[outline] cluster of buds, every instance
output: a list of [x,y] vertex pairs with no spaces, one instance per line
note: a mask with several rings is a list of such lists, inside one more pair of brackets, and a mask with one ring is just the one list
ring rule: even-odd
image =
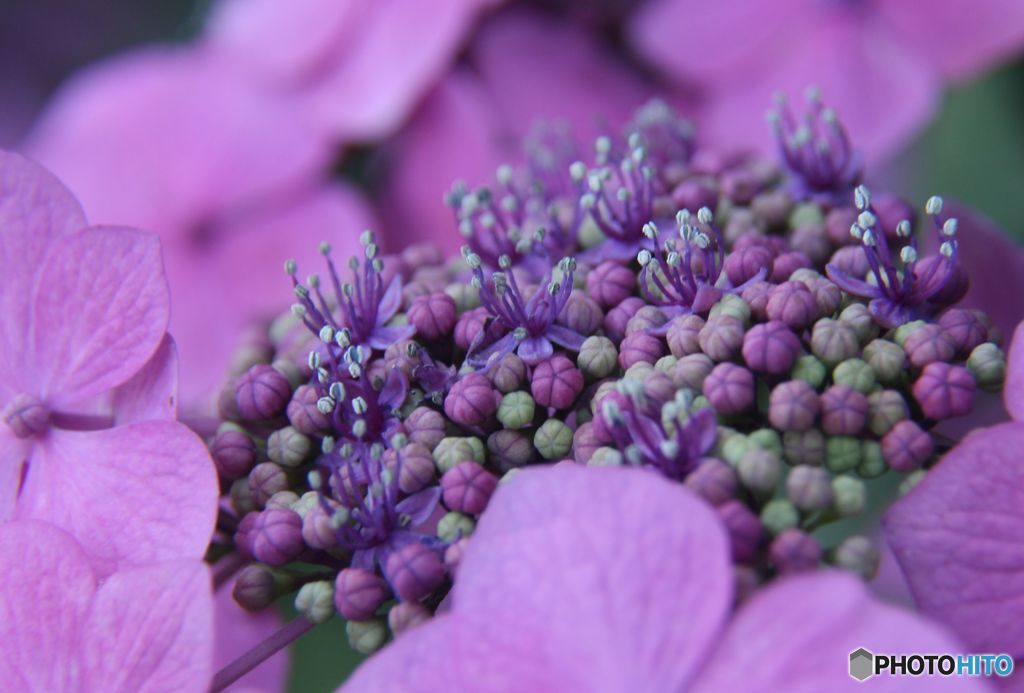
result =
[[941,238],[938,255],[920,258],[910,207],[895,197],[868,193],[835,116],[814,99],[807,123],[798,127],[787,112],[778,117],[784,168],[756,159],[719,156],[694,148],[687,127],[660,106],[647,108],[621,137],[600,137],[593,167],[573,160],[574,145],[548,130],[521,171],[502,166],[496,194],[459,188],[451,198],[466,242],[461,263],[448,262],[431,246],[414,246],[384,258],[369,234],[363,236],[364,258],[351,261],[352,278],[340,277],[325,246],[331,290],[328,296],[315,275],[301,284],[293,262],[286,265],[299,303],[244,346],[220,404],[223,424],[210,442],[225,494],[221,544],[249,561],[237,580],[236,599],[247,608],[260,609],[292,592],[298,609],[316,623],[340,612],[354,648],[369,652],[433,614],[457,577],[458,563],[496,486],[524,466],[542,464],[642,466],[686,485],[716,507],[729,534],[740,583],[751,590],[779,575],[833,564],[870,579],[879,555],[869,540],[855,534],[823,546],[817,530],[861,513],[869,503],[867,479],[900,474],[909,488],[949,443],[933,431],[939,422],[971,413],[976,391],[1000,389],[1005,365],[1000,336],[983,313],[955,306],[967,287],[956,261],[956,220],[943,217],[941,199],[930,199],[925,212]]

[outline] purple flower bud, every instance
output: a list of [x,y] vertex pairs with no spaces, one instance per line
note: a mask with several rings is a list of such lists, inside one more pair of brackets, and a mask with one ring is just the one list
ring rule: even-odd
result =
[[713,179],[704,179],[691,177],[683,181],[672,190],[671,197],[677,209],[699,210],[703,207],[707,207],[714,213],[718,199],[718,194],[713,185]]
[[640,308],[629,320],[626,326],[625,337],[637,332],[648,331],[660,327],[667,322],[667,318],[663,312],[654,306],[647,305]]
[[287,476],[282,468],[276,464],[269,462],[265,462],[255,466],[250,472],[248,479],[253,499],[257,504],[262,505],[275,493],[288,489],[289,483]]
[[774,539],[769,550],[770,559],[779,573],[784,575],[813,570],[817,568],[822,558],[822,549],[817,540],[801,530],[793,528],[785,530]]
[[873,318],[868,307],[861,303],[852,303],[842,310],[839,317],[840,322],[850,326],[855,332],[858,338],[861,343],[866,343],[875,338],[878,333],[878,327]]
[[803,431],[812,427],[819,411],[819,399],[817,394],[807,382],[802,380],[792,380],[777,385],[771,392],[769,404],[769,420],[774,428],[784,431]]
[[399,256],[401,263],[408,268],[416,268],[436,266],[442,265],[445,260],[444,254],[440,246],[433,242],[418,242],[405,247]]
[[764,321],[768,319],[767,310],[767,306],[771,289],[773,285],[765,281],[754,283],[742,291],[741,296],[750,308],[752,318],[757,321]]
[[449,574],[454,577],[466,549],[469,543],[468,537],[464,537],[447,547],[444,553],[444,564]]
[[745,361],[752,370],[777,375],[788,373],[801,351],[801,343],[799,338],[785,323],[778,321],[770,321],[753,326],[745,335],[743,340],[742,353]]
[[557,355],[541,362],[535,367],[531,384],[531,390],[534,400],[542,406],[564,409],[570,407],[582,391],[584,382],[582,373],[575,367],[569,359],[562,355]]
[[781,475],[781,463],[778,456],[775,452],[757,447],[751,447],[742,456],[737,467],[738,478],[745,487],[758,494],[769,495],[774,491]]
[[826,445],[825,438],[821,431],[817,429],[810,429],[806,431],[786,431],[783,436],[783,452],[785,459],[794,465],[810,465],[819,466],[823,464],[825,460]]
[[724,267],[727,277],[733,286],[738,286],[750,280],[763,270],[765,278],[771,273],[773,265],[773,254],[766,248],[759,246],[747,246],[731,252],[726,259]]
[[740,413],[749,408],[754,402],[755,391],[753,374],[749,370],[731,363],[722,363],[715,366],[704,381],[703,388],[703,393],[717,413],[727,415]]
[[393,637],[397,638],[414,627],[429,620],[431,616],[430,611],[421,604],[412,602],[398,602],[388,612],[388,625]]
[[947,336],[951,339],[955,346],[958,354],[967,355],[978,346],[986,341],[988,337],[988,328],[975,311],[961,308],[951,308],[943,313],[939,318],[939,324]]
[[269,607],[279,595],[276,587],[274,575],[268,567],[261,565],[248,565],[241,569],[237,575],[232,592],[235,602],[248,611],[257,612]]
[[899,422],[909,417],[909,410],[902,394],[895,390],[880,390],[868,395],[868,428],[873,435],[881,437],[887,433]]
[[464,351],[468,350],[474,338],[483,331],[485,323],[489,315],[486,308],[482,307],[478,307],[461,314],[457,320],[454,329],[454,339],[457,346]]
[[425,597],[438,588],[445,579],[446,571],[441,558],[437,552],[418,542],[408,544],[393,552],[388,558],[385,565],[385,572],[394,591],[402,600],[415,602]]
[[834,549],[833,558],[836,566],[856,573],[864,580],[868,581],[873,580],[877,573],[880,561],[880,552],[867,537],[856,535],[845,539]]
[[886,234],[892,240],[897,238],[896,230],[899,223],[904,220],[908,220],[913,224],[916,216],[914,208],[904,199],[896,195],[884,192],[871,195],[871,207],[878,220],[878,225]]
[[420,444],[430,451],[433,451],[445,436],[445,421],[443,416],[435,410],[428,407],[417,407],[409,415],[403,423],[408,438],[411,442]]
[[622,341],[619,351],[619,363],[625,369],[642,362],[652,364],[665,354],[665,346],[663,340],[651,334],[640,331],[628,335]]
[[920,277],[934,276],[943,277],[948,271],[949,275],[939,290],[930,297],[930,301],[937,306],[943,307],[952,305],[963,299],[969,289],[970,278],[962,262],[956,263],[949,269],[950,258],[938,254],[925,257],[916,263],[915,273]]
[[499,400],[497,394],[485,376],[476,373],[472,373],[464,376],[454,384],[445,399],[444,406],[445,413],[453,421],[464,426],[478,426],[484,423],[496,413]]
[[742,322],[736,317],[729,315],[717,315],[708,319],[706,323],[699,333],[698,340],[702,351],[711,358],[717,361],[725,361],[730,359],[739,352],[744,339],[744,327]]
[[487,448],[490,453],[491,459],[497,466],[503,472],[529,464],[535,456],[535,450],[529,438],[514,430],[502,429],[490,435],[487,440]]
[[621,342],[625,335],[627,323],[632,316],[645,304],[644,300],[636,296],[628,296],[605,314],[604,328],[607,335],[614,342]]
[[272,433],[267,440],[267,456],[274,462],[285,467],[296,467],[302,464],[308,457],[312,447],[312,440],[298,431],[292,426],[287,426]]
[[714,367],[714,362],[704,354],[696,353],[680,358],[671,369],[669,375],[675,388],[684,388],[699,392],[703,390],[705,380]]
[[483,511],[497,486],[497,478],[477,463],[467,461],[457,465],[444,474],[441,479],[441,485],[444,503],[451,510],[471,515],[480,515]]
[[255,463],[256,455],[256,449],[254,441],[243,430],[236,428],[225,428],[218,432],[211,447],[211,454],[218,472],[225,479],[232,480],[240,478],[249,473]]
[[4,421],[16,437],[26,439],[44,433],[49,427],[51,418],[49,409],[36,397],[25,394],[17,394],[0,413],[0,418]]
[[793,249],[807,255],[815,266],[824,266],[832,251],[832,245],[822,224],[814,223],[805,223],[794,229],[790,236],[790,243]]
[[416,329],[417,336],[427,340],[436,340],[449,334],[455,325],[456,319],[456,305],[454,299],[445,293],[440,292],[416,297],[412,302],[407,312],[407,319]]
[[410,346],[415,351],[415,343],[411,340],[399,340],[388,345],[384,354],[384,363],[387,369],[397,368],[405,375],[407,379],[412,380],[415,368],[420,365],[420,360],[414,351],[410,351]]
[[793,198],[786,190],[771,190],[757,195],[751,202],[750,208],[757,218],[761,220],[767,229],[776,229],[784,226],[793,210]]
[[610,261],[601,263],[588,274],[586,280],[586,287],[588,295],[602,308],[607,309],[619,305],[637,291],[637,276],[632,269]]
[[934,451],[934,444],[930,435],[921,429],[915,422],[908,420],[897,422],[882,439],[881,443],[883,458],[889,466],[897,471],[906,473],[918,468],[928,460]]
[[311,436],[325,433],[330,427],[330,416],[324,414],[318,409],[317,404],[319,397],[315,387],[311,385],[302,385],[296,389],[287,407],[287,417],[294,428],[303,434]]
[[[825,218],[825,228],[828,236],[834,245],[839,246],[851,245],[855,242],[850,233],[851,226],[856,222],[858,213],[856,209],[851,206],[845,206],[832,209]],[[867,270],[866,271],[854,276],[863,277]],[[864,255],[858,246],[853,248]]]
[[737,477],[731,466],[716,458],[704,458],[699,463],[695,470],[688,475],[685,480],[685,485],[713,505],[721,505],[734,498],[737,488]]
[[927,365],[913,385],[912,391],[925,416],[931,419],[939,420],[968,414],[972,410],[976,386],[974,378],[966,368],[945,363],[934,362]]
[[351,621],[362,621],[372,618],[376,611],[390,596],[390,591],[385,581],[373,572],[360,568],[345,568],[339,572],[335,582],[335,606],[342,616]]
[[262,420],[271,419],[283,413],[292,395],[291,385],[283,374],[267,364],[257,364],[240,376],[236,381],[235,397],[239,413],[245,420]]
[[526,378],[526,365],[515,353],[509,353],[504,356],[488,370],[488,378],[494,387],[500,392],[504,394],[515,391],[521,388]]
[[[676,394],[677,389],[672,380],[667,374],[654,370],[642,378],[640,382],[644,395],[650,403],[656,404],[659,408],[674,398]],[[627,373],[627,378],[632,378],[631,374]]]
[[813,295],[803,282],[786,281],[773,287],[769,292],[766,307],[766,314],[769,319],[782,321],[794,329],[798,330],[808,326],[815,320],[818,314],[818,305]]
[[825,509],[832,504],[834,496],[831,480],[831,476],[828,471],[820,467],[801,465],[793,468],[789,473],[786,480],[786,492],[787,496],[799,510],[806,512],[812,512]]
[[771,273],[769,276],[769,281],[779,283],[787,281],[793,272],[801,268],[811,267],[812,263],[810,259],[806,254],[796,251],[789,251],[779,255],[774,259]]
[[825,316],[834,314],[838,309],[842,300],[842,293],[839,287],[829,279],[822,277],[817,277],[807,283],[817,303],[819,314]]
[[822,318],[815,323],[812,330],[811,347],[813,354],[828,366],[834,366],[841,362],[856,356],[860,350],[859,342],[855,329],[846,323],[828,318]]
[[575,432],[573,438],[573,446],[574,460],[580,464],[586,464],[596,449],[600,447],[605,443],[610,441],[601,439],[595,431],[595,427],[593,422],[586,422],[578,427]]
[[745,166],[728,169],[721,176],[719,180],[723,196],[727,198],[737,205],[744,206],[748,204],[760,190],[761,182],[757,174]]
[[[858,244],[855,246],[848,246],[840,248],[833,254],[828,264],[832,265],[844,274],[856,278],[863,278],[871,271],[871,267],[862,246]],[[849,225],[845,233],[849,235]]]
[[864,394],[847,385],[835,384],[824,391],[820,397],[822,429],[829,435],[840,435],[853,436],[859,434],[865,425],[869,409],[868,399]]
[[436,467],[430,450],[425,446],[419,443],[412,442],[403,447],[400,451],[392,449],[385,450],[384,461],[386,467],[393,470],[397,464],[400,455],[401,461],[398,481],[400,490],[404,493],[410,495],[422,490],[431,484],[435,479]]
[[337,536],[331,524],[331,515],[325,507],[318,503],[308,510],[302,518],[302,537],[306,545],[314,549],[319,549],[323,550],[333,548],[338,544]]
[[428,295],[441,289],[442,285],[440,281],[433,281],[413,280],[403,284],[402,289],[402,307],[407,310],[417,298]]
[[282,566],[297,558],[305,548],[302,535],[302,518],[292,510],[280,508],[270,508],[257,513],[250,534],[250,540],[253,557],[262,563],[275,567]]
[[952,338],[948,336],[943,328],[936,324],[928,324],[917,328],[908,334],[904,340],[903,347],[912,365],[917,368],[922,368],[931,362],[948,362],[953,358],[956,352],[956,346]]
[[718,514],[729,535],[733,560],[741,563],[753,560],[764,535],[764,529],[759,518],[745,505],[739,501],[731,500],[717,507]]
[[565,306],[555,319],[556,324],[566,327],[582,335],[594,334],[603,325],[604,314],[599,305],[592,298],[577,290],[573,290],[568,299]]
[[698,336],[705,323],[704,319],[697,315],[689,314],[675,317],[669,324],[666,335],[667,343],[672,354],[679,358],[700,352],[700,348]]

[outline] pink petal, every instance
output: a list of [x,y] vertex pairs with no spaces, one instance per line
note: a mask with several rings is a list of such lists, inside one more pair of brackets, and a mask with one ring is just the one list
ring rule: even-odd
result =
[[1024,449],[1024,424],[1013,422],[978,431],[968,437],[942,459],[907,496],[899,500],[887,513],[884,520],[888,539],[904,571],[918,605],[925,614],[952,627],[972,651],[1006,652],[1018,658],[1024,655],[1024,541],[1021,530],[1024,525],[1024,469],[1019,452]]
[[85,627],[89,604],[97,584],[85,555],[71,536],[46,523],[28,521],[0,524],[0,629],[0,679],[7,690],[55,691],[76,690],[81,689],[80,672],[76,664],[76,648]]
[[97,591],[81,641],[81,663],[85,680],[83,689],[101,691],[206,691],[212,676],[213,640],[213,607],[209,571],[201,561],[173,561],[127,569],[110,576]]
[[157,350],[146,364],[130,379],[115,390],[113,394],[113,408],[116,425],[154,419],[176,420],[178,411],[178,359],[177,348],[173,339],[169,334],[165,334]]
[[1024,322],[1021,322],[1013,333],[1007,356],[1007,370],[1004,388],[1004,397],[1007,409],[1012,419],[1024,422]]
[[954,79],[966,79],[988,67],[1019,54],[1024,46],[1024,5],[1016,0],[941,0],[930,3],[925,13],[903,0],[881,0],[877,9],[886,22],[910,48]]
[[18,501],[17,517],[46,520],[72,533],[88,554],[98,575],[107,575],[122,566],[162,560],[201,557],[207,547],[216,515],[217,480],[207,448],[197,436],[179,423],[167,421],[148,421],[99,431],[79,432],[52,430],[34,449],[25,483]]
[[31,451],[31,444],[27,441],[17,438],[5,426],[0,429],[0,522],[4,522],[11,517],[15,510],[18,492],[22,477],[24,463]]
[[[281,619],[276,610],[267,609],[258,613],[246,612],[232,598],[233,581],[217,591],[214,597],[214,607],[216,640],[214,661],[216,670],[222,669],[281,628]],[[241,678],[227,690],[265,691],[271,692],[284,690],[288,661],[287,650],[282,650]]]
[[[863,684],[851,678],[848,672],[849,654],[861,646],[875,653],[947,652],[956,653],[962,649],[943,629],[910,612],[875,602],[862,582],[851,575],[830,571],[785,579],[761,592],[740,609],[699,680],[696,691],[804,691],[861,690]],[[984,683],[969,679],[931,677],[917,681],[920,691],[939,686],[958,687],[974,685],[972,690],[985,690]],[[914,679],[879,677],[869,680],[871,690],[906,690]]]
[[25,365],[38,382],[37,390],[53,405],[101,393],[124,382],[143,366],[155,352],[165,332],[169,316],[167,285],[163,275],[159,241],[155,235],[130,229],[97,227],[84,230],[61,240],[51,251],[42,272],[33,312],[32,350],[23,357]]

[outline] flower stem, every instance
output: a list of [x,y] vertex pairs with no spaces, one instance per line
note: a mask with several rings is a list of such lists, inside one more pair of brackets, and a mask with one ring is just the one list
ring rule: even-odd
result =
[[252,649],[223,668],[214,675],[210,689],[211,693],[218,693],[226,688],[260,664],[282,649],[286,647],[313,628],[315,624],[309,621],[303,616],[299,616],[290,622]]

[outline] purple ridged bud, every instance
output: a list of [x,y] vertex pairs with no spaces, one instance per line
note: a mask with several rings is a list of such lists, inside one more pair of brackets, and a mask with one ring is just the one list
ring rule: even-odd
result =
[[622,340],[619,350],[619,363],[625,370],[638,363],[644,363],[653,364],[665,354],[665,346],[663,340],[651,334],[640,331],[627,336]]
[[654,306],[642,306],[627,322],[625,333],[626,337],[637,332],[645,332],[662,326],[667,322],[667,318],[663,312]]
[[308,457],[312,447],[310,438],[296,430],[294,426],[287,426],[272,433],[267,440],[267,455],[271,461],[285,467],[296,467],[302,464]]
[[555,320],[556,324],[564,326],[582,335],[590,335],[596,333],[598,329],[602,327],[604,319],[604,314],[599,305],[592,298],[575,289],[571,294],[565,306]]
[[232,592],[235,602],[248,611],[257,612],[269,607],[278,596],[274,576],[270,569],[262,565],[250,565],[241,569],[237,575]]
[[[659,408],[675,397],[677,389],[672,380],[667,374],[655,370],[651,372],[639,379],[644,395],[649,402],[656,403]],[[633,378],[632,373],[627,373],[626,378]]]
[[858,435],[865,426],[869,409],[868,399],[864,394],[847,385],[835,384],[824,391],[820,397],[822,429],[829,435],[842,435],[851,436]]
[[753,371],[779,375],[786,373],[791,369],[797,357],[801,352],[801,343],[799,337],[784,323],[777,321],[771,321],[753,326],[744,336],[742,349],[743,359]]
[[764,281],[753,284],[742,291],[741,296],[750,308],[752,320],[760,321],[764,321],[768,319],[767,308],[770,292],[774,285]]
[[360,568],[345,568],[339,572],[335,582],[335,605],[339,613],[345,618],[351,621],[362,621],[372,618],[377,610],[390,596],[390,591],[385,581],[373,572]]
[[706,206],[714,213],[718,200],[718,192],[713,186],[711,180],[691,177],[683,181],[672,190],[671,195],[673,201],[678,209],[698,210]]
[[788,251],[780,254],[774,258],[772,271],[769,277],[769,281],[779,283],[787,281],[794,271],[803,268],[808,268],[812,266],[812,262],[806,254],[796,251]]
[[[858,245],[839,248],[832,256],[829,263],[834,266],[841,272],[846,275],[859,278],[864,277],[871,271],[870,265],[862,246]],[[849,225],[846,232],[849,235]]]
[[469,543],[469,537],[463,537],[446,548],[444,555],[444,564],[449,574],[454,577],[467,547]]
[[36,397],[25,394],[17,394],[0,413],[0,417],[17,438],[26,439],[43,433],[49,428],[51,416],[50,410]]
[[[856,241],[850,234],[851,226],[856,222],[858,214],[857,210],[849,205],[832,209],[827,215],[824,222],[826,233],[833,244],[837,246],[849,246]],[[859,246],[852,247],[863,255],[863,252]],[[854,276],[863,277],[866,271]]]
[[962,262],[955,263],[951,269],[947,268],[951,260],[940,254],[926,256],[917,262],[915,272],[919,276],[944,276],[949,271],[949,275],[939,290],[930,297],[930,302],[937,306],[950,306],[963,299],[969,289],[970,278]]
[[334,548],[338,542],[337,536],[331,522],[331,514],[319,503],[308,510],[302,518],[302,527],[301,532],[303,540],[310,548],[323,550]]
[[686,486],[709,502],[713,505],[721,505],[734,498],[737,488],[737,477],[731,466],[716,458],[703,458],[694,471],[687,476],[684,482]]
[[873,435],[881,437],[887,433],[899,422],[909,417],[909,411],[902,394],[895,390],[880,390],[868,395],[868,428]]
[[818,314],[824,316],[833,315],[838,309],[842,301],[842,292],[838,286],[828,279],[823,277],[817,277],[806,283],[814,296],[818,306]]
[[301,554],[305,547],[302,535],[302,518],[292,510],[280,508],[270,508],[257,513],[251,530],[250,537],[253,557],[262,563],[275,567],[283,566],[295,559]]
[[477,463],[467,461],[457,465],[444,474],[441,479],[441,488],[445,505],[451,510],[471,515],[480,515],[484,510],[490,498],[497,486],[498,479]]
[[747,246],[734,251],[727,256],[724,266],[726,275],[733,286],[738,286],[750,280],[763,270],[765,272],[762,278],[766,277],[771,274],[773,263],[773,254],[766,248],[759,246]]
[[832,251],[832,245],[826,234],[822,224],[810,223],[796,227],[790,235],[790,242],[793,249],[807,255],[815,266],[823,266],[827,261]]
[[757,218],[769,229],[780,228],[784,226],[793,210],[793,199],[790,193],[784,190],[771,190],[757,195],[751,202],[750,208]]
[[732,555],[734,561],[744,563],[754,559],[764,534],[764,529],[759,518],[743,503],[733,500],[725,503],[717,507],[718,514],[729,535]]
[[789,473],[786,480],[786,494],[790,501],[800,510],[806,512],[811,512],[825,509],[832,504],[834,497],[831,474],[822,467],[801,465],[793,468]]
[[484,423],[494,415],[497,410],[499,400],[497,394],[486,377],[475,372],[464,376],[453,385],[445,399],[444,406],[445,413],[453,421],[464,426],[478,426]]
[[542,406],[563,409],[570,407],[582,391],[584,382],[583,375],[572,363],[569,359],[561,355],[557,355],[541,362],[535,367],[531,384],[531,392],[535,401]]
[[806,431],[793,431],[785,432],[783,436],[783,452],[785,459],[794,465],[810,465],[819,466],[823,464],[825,460],[826,445],[825,438],[821,431],[817,429],[811,429]]
[[[422,490],[431,484],[435,479],[436,467],[430,449],[420,443],[412,442],[402,448],[400,452],[401,464],[398,481],[400,490],[404,493],[410,495]],[[397,462],[399,455],[399,451],[390,448],[384,452],[384,463],[392,469]]]
[[769,408],[769,420],[774,428],[784,431],[805,431],[813,426],[819,411],[819,396],[805,380],[792,380],[780,384],[774,387],[770,395]]
[[744,336],[744,327],[742,322],[734,316],[720,314],[708,319],[698,336],[698,340],[702,351],[712,359],[718,361],[727,361],[740,351]]
[[915,422],[908,420],[897,422],[887,434],[882,438],[881,444],[883,459],[894,470],[905,473],[912,471],[918,468],[930,458],[934,451],[934,444],[930,435],[919,427]]
[[741,456],[737,468],[738,479],[745,487],[758,494],[769,495],[774,491],[781,475],[781,463],[778,456],[775,452],[757,447],[752,447]]
[[645,304],[644,300],[636,296],[628,296],[605,314],[604,327],[607,336],[615,343],[621,342],[625,335],[627,324],[632,316]]
[[386,349],[384,355],[384,363],[387,369],[395,368],[401,371],[408,379],[412,380],[415,368],[420,365],[420,361],[414,350],[410,352],[410,346],[416,344],[411,340],[400,340],[389,345]]
[[457,320],[453,332],[454,340],[457,346],[463,350],[468,350],[473,340],[484,328],[488,315],[486,308],[482,307],[478,307],[461,314]]
[[407,312],[408,322],[416,328],[416,335],[426,340],[435,340],[449,335],[456,322],[457,310],[454,299],[446,293],[439,292],[416,297],[412,302]]
[[438,553],[418,542],[408,544],[393,552],[388,558],[385,565],[385,572],[394,591],[402,600],[415,602],[425,597],[439,587],[444,580],[446,573],[444,565]]
[[245,476],[252,469],[256,459],[256,447],[252,438],[243,431],[238,429],[226,428],[218,432],[211,447],[211,454],[218,472],[225,479],[234,480]]
[[769,551],[770,558],[779,573],[784,575],[813,570],[817,568],[822,558],[822,549],[817,540],[801,530],[797,529],[787,529],[778,535],[771,544]]
[[271,419],[283,413],[292,395],[292,388],[286,377],[272,366],[265,364],[257,364],[249,369],[237,379],[235,393],[236,402],[241,418],[249,420],[264,420]]
[[398,259],[408,268],[418,268],[438,266],[442,265],[446,259],[440,246],[433,242],[418,242],[405,247],[401,252]]
[[698,392],[702,392],[705,380],[714,367],[714,362],[704,354],[693,354],[683,357],[678,360],[669,373],[675,388],[686,388]]
[[938,324],[952,341],[959,355],[965,356],[988,339],[988,327],[975,311],[961,308],[951,308],[943,313],[939,318]]
[[818,312],[817,302],[810,290],[802,282],[792,281],[786,281],[775,286],[769,291],[766,312],[769,319],[782,321],[794,329],[799,330],[810,325],[817,318]]
[[526,465],[532,461],[535,455],[535,450],[529,438],[514,430],[502,429],[490,435],[487,440],[487,447],[493,462],[498,466],[499,470],[503,472]]
[[953,359],[956,352],[956,345],[952,338],[948,336],[943,328],[936,324],[928,324],[917,328],[908,334],[904,340],[903,347],[911,364],[917,368],[923,368],[930,363],[939,362],[947,362]]
[[409,415],[403,423],[408,439],[412,442],[420,444],[432,452],[445,436],[445,421],[443,416],[438,412],[428,407],[417,407]]
[[973,406],[976,384],[974,378],[966,368],[945,363],[936,362],[928,364],[914,384],[912,389],[914,397],[919,404],[925,416],[931,419],[939,420],[969,414]]
[[878,333],[878,327],[868,307],[860,303],[852,303],[842,310],[839,317],[839,321],[851,327],[857,335],[859,341],[866,344],[875,338]]
[[325,433],[330,427],[330,416],[324,414],[318,409],[317,404],[319,397],[315,387],[311,385],[301,385],[295,391],[287,407],[287,417],[294,428],[303,434],[311,436]]
[[525,364],[516,354],[508,353],[489,369],[487,376],[492,384],[499,392],[506,394],[520,389],[525,381],[527,372]]
[[679,358],[700,352],[700,346],[698,336],[705,323],[704,319],[697,315],[688,314],[676,317],[669,323],[666,335],[666,339],[670,350],[673,355]]
[[813,354],[828,366],[833,367],[839,363],[856,356],[860,350],[859,341],[855,330],[849,324],[828,318],[823,318],[815,323],[812,331],[811,342],[811,347]]
[[586,422],[578,427],[574,433],[573,440],[573,450],[575,463],[586,464],[596,449],[600,447],[605,443],[610,441],[602,440],[597,434],[593,422]]
[[265,462],[255,466],[250,472],[248,479],[253,500],[260,505],[265,504],[273,494],[288,489],[289,483],[287,476],[282,468],[276,464],[269,462]]
[[753,374],[749,370],[731,363],[720,363],[713,369],[704,381],[703,388],[703,393],[717,413],[726,415],[739,413],[749,408],[754,402],[755,391]]
[[402,305],[403,309],[408,309],[417,298],[428,295],[433,292],[438,291],[443,287],[441,281],[433,281],[429,282],[421,280],[412,280],[403,284],[402,291]]
[[637,290],[637,275],[632,269],[610,261],[601,263],[588,274],[586,280],[586,287],[588,295],[602,308],[607,309],[619,305]]
[[412,602],[398,602],[388,612],[388,627],[392,634],[396,638],[418,625],[431,619],[431,612],[421,604]]
[[746,206],[761,189],[761,182],[756,173],[745,166],[728,169],[720,177],[719,182],[723,196],[740,206]]

